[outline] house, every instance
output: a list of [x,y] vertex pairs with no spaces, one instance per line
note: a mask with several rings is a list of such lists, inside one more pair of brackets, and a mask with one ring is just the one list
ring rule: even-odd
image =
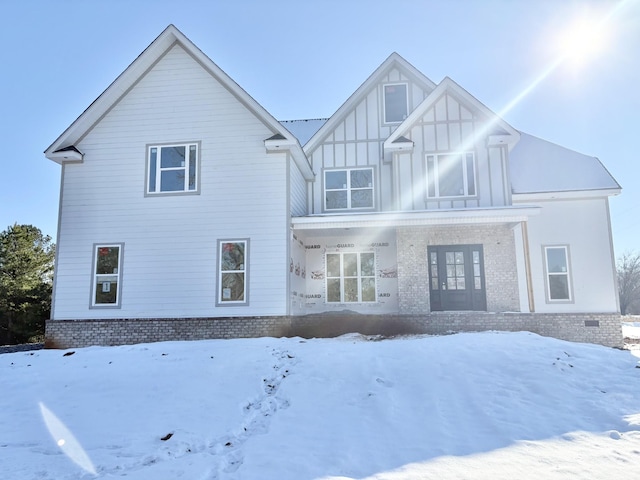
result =
[[49,346],[105,345],[176,339],[221,338],[269,335],[330,335],[355,330],[367,333],[416,331],[430,333],[482,330],[526,330],[565,339],[619,346],[622,341],[608,203],[621,189],[597,158],[586,156],[516,130],[449,77],[436,84],[393,52],[329,119],[278,122],[175,27],[169,26],[44,153],[62,166],[57,256],[51,319],[47,323],[46,339]]

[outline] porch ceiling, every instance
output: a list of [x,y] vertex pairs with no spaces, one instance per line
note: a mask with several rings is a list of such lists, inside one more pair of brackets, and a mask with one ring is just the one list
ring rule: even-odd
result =
[[541,207],[532,205],[486,208],[473,208],[402,212],[351,213],[312,215],[301,217],[292,217],[291,222],[293,230],[303,230],[341,228],[382,228],[412,226],[431,226],[475,224],[515,224],[525,221],[531,216],[539,214]]

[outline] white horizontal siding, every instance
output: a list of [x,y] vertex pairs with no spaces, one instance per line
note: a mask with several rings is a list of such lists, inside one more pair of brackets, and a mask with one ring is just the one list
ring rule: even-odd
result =
[[[57,276],[54,319],[274,315],[286,314],[287,234],[287,177],[285,155],[266,153],[263,141],[273,133],[226,89],[179,47],[174,47],[90,132],[77,146],[85,155],[83,164],[65,165]],[[200,193],[174,196],[144,196],[146,145],[171,142],[200,142]],[[249,306],[216,307],[217,283],[216,261],[217,239],[249,238]],[[110,242],[124,243],[124,260],[122,268],[122,307],[118,309],[89,309],[93,244]]]
[[290,212],[292,216],[301,216],[307,214],[307,183],[299,169],[293,160],[289,158],[289,165],[290,175],[289,179],[290,189]]

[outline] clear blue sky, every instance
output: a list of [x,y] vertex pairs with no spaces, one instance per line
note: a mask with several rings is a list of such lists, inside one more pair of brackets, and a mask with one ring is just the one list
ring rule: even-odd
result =
[[610,200],[616,256],[627,250],[640,250],[640,163],[637,142],[640,137],[640,1],[502,0],[351,0],[233,0],[0,0],[1,39],[0,60],[0,144],[5,149],[0,161],[0,231],[15,222],[33,224],[56,239],[60,166],[44,158],[43,152],[170,22],[174,24],[278,120],[329,117],[391,52],[396,51],[436,83],[448,75],[497,114],[532,83],[557,57],[558,36],[580,17],[591,14],[601,19],[618,6],[606,24],[612,30],[603,50],[579,67],[564,62],[502,116],[513,127],[588,155],[597,156],[623,187],[623,194]]

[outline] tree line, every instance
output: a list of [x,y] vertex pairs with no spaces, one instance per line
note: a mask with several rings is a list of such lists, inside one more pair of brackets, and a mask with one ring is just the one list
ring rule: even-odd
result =
[[[43,234],[36,226],[15,224],[0,233],[0,345],[40,341],[44,338],[45,323],[50,315],[55,253],[55,245],[50,236]],[[640,252],[626,252],[619,257],[616,265],[621,314],[640,314]]]

